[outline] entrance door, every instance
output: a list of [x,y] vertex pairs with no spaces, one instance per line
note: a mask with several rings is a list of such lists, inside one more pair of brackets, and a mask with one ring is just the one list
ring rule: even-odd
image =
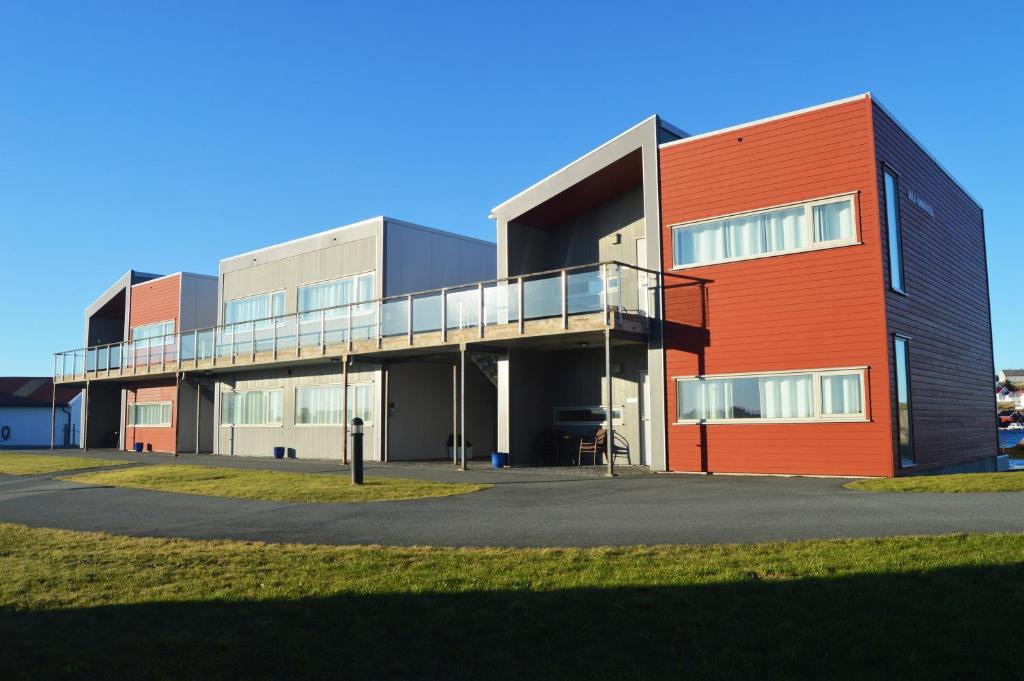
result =
[[[638,311],[642,316],[648,316],[649,301],[648,286],[648,273],[640,270],[637,274]],[[646,238],[638,238],[636,241],[636,262],[638,267],[643,268],[647,268],[647,261]]]
[[651,427],[650,412],[649,414],[651,394],[648,376],[648,372],[644,371],[639,373],[639,394],[640,438],[640,448],[639,463],[642,465],[649,465],[649,448],[652,434]]

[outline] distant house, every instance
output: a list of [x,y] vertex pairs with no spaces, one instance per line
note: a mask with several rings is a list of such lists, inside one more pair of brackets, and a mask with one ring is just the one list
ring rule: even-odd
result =
[[1004,384],[1008,382],[1019,388],[1024,387],[1024,369],[1004,369],[999,372],[998,381],[1000,384]]
[[[0,448],[36,447],[49,446],[51,434],[51,401],[53,397],[53,382],[51,377],[0,377]],[[54,445],[63,447],[78,446],[81,418],[81,390],[77,388],[58,388],[56,394],[56,409],[54,429]]]
[[995,394],[997,404],[1007,404],[1016,402],[1017,395],[1015,391],[1003,386],[997,386]]

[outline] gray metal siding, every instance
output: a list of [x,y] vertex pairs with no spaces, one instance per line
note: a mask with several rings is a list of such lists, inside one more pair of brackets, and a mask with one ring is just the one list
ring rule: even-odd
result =
[[495,278],[497,265],[495,245],[469,238],[395,221],[387,221],[386,228],[384,263],[385,280],[383,291],[384,295],[397,295],[466,283],[472,283]]
[[[331,363],[254,372],[245,372],[223,376],[217,383],[217,454],[243,456],[272,456],[273,446],[294,447],[298,458],[319,459],[340,459],[342,451],[342,426],[295,425],[295,391],[298,386],[342,384],[341,363]],[[232,387],[239,390],[257,388],[279,388],[283,390],[283,426],[239,426],[235,427],[220,425],[221,394]],[[378,450],[376,422],[379,418],[379,389],[375,389],[374,423],[366,427],[366,459],[375,459]],[[371,383],[378,385],[376,366],[357,365],[349,370],[348,384]]]
[[180,296],[180,331],[186,331],[211,327],[217,324],[218,292],[218,283],[216,278],[183,273],[181,277]]

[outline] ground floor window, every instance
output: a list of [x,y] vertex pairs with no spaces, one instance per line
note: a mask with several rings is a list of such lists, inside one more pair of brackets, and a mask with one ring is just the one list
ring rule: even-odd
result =
[[676,379],[677,422],[730,422],[863,420],[866,416],[864,386],[864,368],[717,376],[708,376]]
[[143,402],[130,404],[128,411],[128,425],[132,427],[141,426],[149,426],[158,427],[171,425],[172,402]]
[[221,425],[249,426],[282,426],[283,402],[283,389],[255,389],[253,390],[240,390],[222,393]]
[[895,357],[897,419],[898,424],[897,445],[901,467],[915,466],[916,460],[913,443],[912,412],[911,408],[909,366],[909,340],[897,335],[894,339]]
[[[295,411],[295,425],[341,425],[342,416],[342,387],[338,385],[327,385],[323,386],[304,386],[296,388]],[[373,422],[373,383],[348,385],[346,423],[358,416],[367,424]]]

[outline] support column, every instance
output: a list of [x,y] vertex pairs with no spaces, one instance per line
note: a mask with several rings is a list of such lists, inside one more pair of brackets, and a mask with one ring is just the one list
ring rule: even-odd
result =
[[382,426],[382,431],[379,436],[382,444],[381,449],[381,460],[386,463],[389,459],[388,444],[389,421],[390,419],[389,407],[390,403],[390,368],[388,364],[384,364],[382,368],[383,380],[383,398],[384,406],[381,414]]
[[56,407],[55,403],[56,397],[56,392],[55,378],[52,385],[51,413],[50,444],[50,450],[53,451],[55,447],[55,423],[56,419],[55,412]]
[[196,378],[196,401],[195,424],[195,453],[197,456],[200,452],[201,413],[201,378]]
[[460,344],[460,403],[459,410],[461,415],[460,426],[460,460],[461,458],[460,470],[466,470],[465,446],[466,448],[465,427],[466,416],[465,409],[465,363],[466,351],[465,344]]
[[181,374],[176,371],[175,376],[176,383],[175,386],[175,400],[172,407],[172,415],[174,426],[174,442],[173,455],[176,459],[179,455],[180,418],[181,420]]
[[614,470],[614,441],[612,376],[611,367],[611,350],[610,329],[605,329],[605,344],[606,418],[607,422],[606,439],[607,476],[611,477],[615,475]]
[[458,449],[457,445],[458,429],[458,363],[453,361],[452,370],[452,463],[457,466],[458,464]]
[[348,435],[347,412],[348,373],[348,355],[342,357],[342,364],[343,368],[342,375],[342,459],[342,465],[348,464]]
[[87,379],[83,399],[82,432],[82,449],[88,449],[89,418],[90,400],[90,383]]
[[508,457],[507,461],[508,465],[512,466],[513,453],[511,444],[512,392],[510,369],[510,355],[499,359],[497,363],[497,412],[496,417],[497,439],[497,451],[506,453]]

